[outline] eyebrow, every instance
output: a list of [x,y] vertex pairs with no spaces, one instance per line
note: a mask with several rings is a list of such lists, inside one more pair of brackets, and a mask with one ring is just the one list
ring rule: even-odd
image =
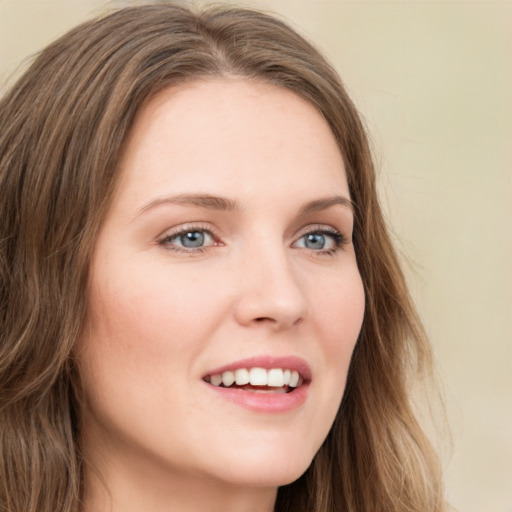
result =
[[169,196],[155,199],[143,207],[138,211],[137,216],[149,210],[161,205],[170,204],[196,207],[206,209],[229,212],[239,209],[235,201],[229,199],[208,194],[179,194],[181,195]]
[[[179,194],[181,195],[168,196],[156,199],[150,202],[139,210],[136,217],[158,206],[167,204],[189,206],[225,212],[230,212],[242,209],[237,202],[227,198],[208,194]],[[330,208],[336,205],[340,205],[348,208],[354,213],[354,204],[349,198],[337,195],[337,196],[328,197],[314,200],[303,205],[300,210],[299,214],[304,215],[325,210]]]
[[331,197],[323,198],[306,203],[301,209],[300,212],[301,215],[307,214],[325,210],[331,207],[336,205],[340,205],[349,208],[354,214],[354,204],[349,198],[342,196],[335,196]]

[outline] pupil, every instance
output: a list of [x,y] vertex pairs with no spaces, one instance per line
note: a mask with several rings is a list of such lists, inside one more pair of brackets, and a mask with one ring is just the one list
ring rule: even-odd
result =
[[201,247],[204,243],[204,234],[198,231],[193,232],[188,232],[181,236],[181,242],[184,247],[193,248]]
[[311,249],[322,249],[325,245],[325,239],[324,235],[320,234],[308,234],[306,240],[306,247],[310,248]]

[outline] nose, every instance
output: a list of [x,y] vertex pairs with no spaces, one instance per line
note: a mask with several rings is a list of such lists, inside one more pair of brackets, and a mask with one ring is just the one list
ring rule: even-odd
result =
[[261,250],[244,257],[244,262],[240,267],[242,271],[237,285],[239,289],[238,298],[235,308],[235,316],[238,323],[244,326],[265,325],[276,331],[284,330],[299,324],[307,317],[308,305],[306,294],[298,278],[298,270],[293,268],[287,256],[285,246],[278,249],[274,248],[266,251]]

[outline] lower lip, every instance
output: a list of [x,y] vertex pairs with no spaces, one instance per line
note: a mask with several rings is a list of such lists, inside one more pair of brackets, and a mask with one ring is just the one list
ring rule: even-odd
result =
[[309,384],[303,384],[290,393],[259,393],[236,388],[225,388],[205,383],[209,388],[223,398],[231,402],[251,410],[264,413],[277,413],[290,411],[300,407],[306,401],[308,392]]

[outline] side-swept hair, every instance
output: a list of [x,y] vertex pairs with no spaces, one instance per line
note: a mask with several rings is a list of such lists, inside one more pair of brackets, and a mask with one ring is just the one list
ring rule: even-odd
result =
[[118,179],[119,161],[136,113],[156,92],[175,84],[227,75],[268,82],[292,91],[314,105],[331,127],[344,159],[351,196],[355,204],[354,245],[366,295],[365,319],[350,367],[345,394],[332,429],[309,469],[295,482],[279,489],[275,511],[342,512],[440,512],[445,510],[439,466],[435,456],[414,415],[409,394],[409,377],[431,367],[430,350],[413,306],[378,204],[371,153],[363,125],[338,76],[315,48],[282,21],[262,13],[238,8],[195,9],[166,3],[123,9],[75,28],[42,51],[26,72],[0,102],[0,510],[8,512],[78,512],[83,491],[84,464],[80,452],[80,429],[77,390],[81,387],[71,353],[84,322],[91,252]]

